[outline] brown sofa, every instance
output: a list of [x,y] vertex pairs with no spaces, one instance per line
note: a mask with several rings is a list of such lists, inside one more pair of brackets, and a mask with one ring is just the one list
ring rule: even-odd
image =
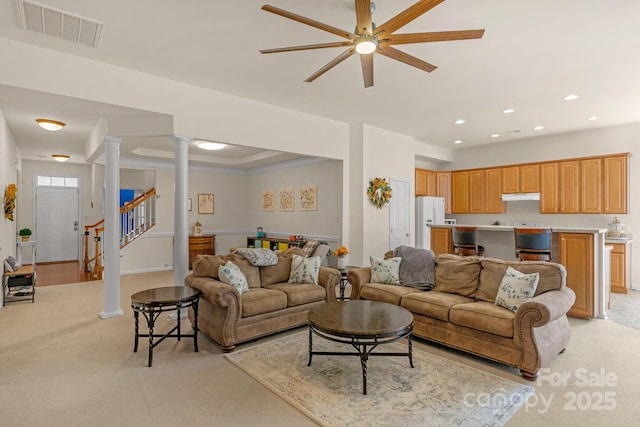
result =
[[[382,301],[402,306],[412,312],[414,317],[413,335],[519,368],[524,379],[534,380],[540,368],[548,366],[557,355],[563,351],[570,338],[570,329],[566,314],[575,301],[575,295],[571,289],[566,287],[566,268],[562,265],[550,262],[532,261],[512,261],[492,258],[474,257],[463,257],[443,253],[435,258],[435,287],[429,291],[423,291],[407,286],[370,283],[371,267],[348,270],[348,279],[352,286],[351,298]],[[536,272],[540,275],[534,298],[522,304],[516,312],[496,305],[495,300],[502,279],[508,266],[526,274]]]
[[[199,304],[198,326],[201,332],[205,333],[220,345],[225,352],[233,351],[237,344],[288,329],[303,325],[308,322],[308,309],[316,305],[336,300],[335,287],[339,282],[341,277],[338,270],[320,266],[318,280],[319,284],[307,284],[287,283],[289,276],[293,254],[302,255],[302,249],[292,248],[278,254],[278,264],[271,266],[254,266],[242,256],[235,253],[223,256],[201,255],[197,256],[193,264],[193,272],[185,278],[185,285],[198,289],[202,292]],[[234,287],[218,280],[218,267],[231,259],[240,269],[246,278],[250,289],[242,294]],[[193,323],[193,310],[189,309],[189,317]]]

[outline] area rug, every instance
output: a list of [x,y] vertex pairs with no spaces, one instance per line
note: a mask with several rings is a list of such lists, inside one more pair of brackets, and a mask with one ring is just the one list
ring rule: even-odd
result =
[[[308,367],[308,332],[301,332],[224,355],[236,366],[319,424],[325,426],[476,426],[503,426],[536,390],[532,388],[429,353],[413,346],[414,369],[410,367],[408,357],[370,357],[367,371],[367,395],[362,395],[362,374],[359,357],[314,355],[312,365]],[[354,351],[349,345],[336,343],[314,336],[314,351]],[[406,340],[378,347],[375,351],[386,352],[407,352]]]

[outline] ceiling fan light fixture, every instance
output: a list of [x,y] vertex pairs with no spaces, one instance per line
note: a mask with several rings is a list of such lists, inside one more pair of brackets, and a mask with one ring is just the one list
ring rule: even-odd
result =
[[65,162],[69,160],[70,158],[70,156],[69,155],[57,154],[53,154],[52,156],[54,160],[58,161],[59,162]]
[[49,131],[57,131],[61,129],[65,126],[65,123],[59,121],[48,119],[42,119],[40,118],[35,120],[41,128],[42,128]]
[[357,40],[355,42],[355,48],[358,53],[363,54],[370,54],[374,52],[377,48],[378,44],[377,45],[377,41],[374,37],[366,36],[362,36]]
[[224,149],[225,145],[221,143],[205,141],[200,141],[196,143],[198,147],[205,150],[219,150]]

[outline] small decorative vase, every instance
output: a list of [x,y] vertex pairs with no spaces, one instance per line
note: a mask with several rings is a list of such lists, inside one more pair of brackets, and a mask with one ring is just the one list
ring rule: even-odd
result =
[[337,267],[339,270],[343,270],[346,269],[346,257],[343,255],[341,255],[337,257]]

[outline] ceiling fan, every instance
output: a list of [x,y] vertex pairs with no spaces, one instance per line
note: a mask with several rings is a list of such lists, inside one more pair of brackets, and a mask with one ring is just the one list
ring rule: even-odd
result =
[[264,5],[261,9],[270,12],[342,37],[347,40],[337,42],[259,50],[262,54],[317,49],[339,47],[348,47],[348,49],[306,79],[305,82],[311,82],[355,53],[360,53],[364,84],[365,88],[373,85],[373,53],[377,53],[415,67],[427,72],[434,71],[437,67],[392,47],[391,45],[473,39],[477,39],[483,37],[484,29],[472,30],[395,34],[394,32],[425,13],[445,0],[420,0],[384,23],[376,27],[372,20],[372,0],[355,0],[356,22],[355,32],[351,32],[343,30],[270,5]]

